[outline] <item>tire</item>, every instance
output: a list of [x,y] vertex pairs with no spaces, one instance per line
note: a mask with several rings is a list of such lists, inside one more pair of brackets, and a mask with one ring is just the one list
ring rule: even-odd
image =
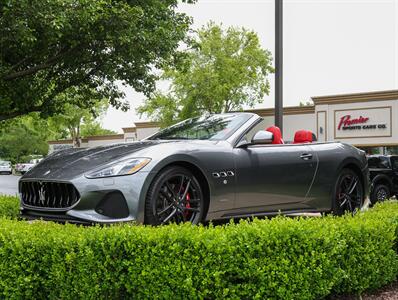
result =
[[347,212],[354,214],[361,209],[364,203],[364,192],[363,185],[360,178],[357,173],[350,169],[343,169],[338,176],[335,184],[332,202],[332,213],[339,216],[343,215]]
[[178,166],[171,166],[161,171],[152,182],[147,194],[145,202],[145,216],[144,223],[151,225],[161,225],[171,223],[177,223],[190,222],[193,224],[199,224],[204,218],[204,201],[203,192],[200,183],[191,171],[185,168]]
[[371,202],[373,206],[375,203],[384,201],[389,199],[391,196],[390,190],[388,186],[381,184],[377,184],[373,189],[371,195]]

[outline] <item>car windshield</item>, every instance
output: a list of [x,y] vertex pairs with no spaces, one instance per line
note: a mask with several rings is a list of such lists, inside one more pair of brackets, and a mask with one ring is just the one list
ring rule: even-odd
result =
[[190,119],[187,120],[165,129],[151,137],[148,139],[154,140],[158,139],[165,140],[225,140],[230,136],[248,120],[252,116],[249,114],[222,114],[220,115],[213,115]]
[[8,161],[0,161],[0,166],[9,166],[10,164],[10,162]]

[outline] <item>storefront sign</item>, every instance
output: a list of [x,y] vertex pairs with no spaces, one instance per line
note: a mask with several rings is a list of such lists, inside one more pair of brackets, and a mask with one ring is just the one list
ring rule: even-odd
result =
[[354,138],[383,137],[391,137],[392,134],[391,129],[392,107],[379,107],[375,108],[360,109],[344,110],[335,110],[335,139]]

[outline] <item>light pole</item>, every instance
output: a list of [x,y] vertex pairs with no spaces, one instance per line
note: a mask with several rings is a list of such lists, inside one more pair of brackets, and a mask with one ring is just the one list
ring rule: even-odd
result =
[[283,0],[275,0],[275,125],[279,127],[283,134]]

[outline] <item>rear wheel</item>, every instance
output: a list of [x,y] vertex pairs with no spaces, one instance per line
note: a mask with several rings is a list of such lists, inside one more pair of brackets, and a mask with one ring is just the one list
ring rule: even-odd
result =
[[159,173],[152,183],[147,195],[145,205],[145,224],[158,225],[172,223],[178,223],[189,222],[196,224],[202,221],[204,209],[204,201],[202,189],[198,181],[191,171],[185,168],[177,166],[173,166],[165,169]]
[[364,202],[364,192],[362,183],[359,177],[353,170],[349,169],[343,169],[340,173],[336,181],[333,199],[332,213],[335,215],[342,215],[347,212],[354,214],[361,209]]
[[371,196],[371,203],[373,204],[384,201],[390,198],[391,194],[388,186],[381,184],[377,185],[376,185],[373,190]]

